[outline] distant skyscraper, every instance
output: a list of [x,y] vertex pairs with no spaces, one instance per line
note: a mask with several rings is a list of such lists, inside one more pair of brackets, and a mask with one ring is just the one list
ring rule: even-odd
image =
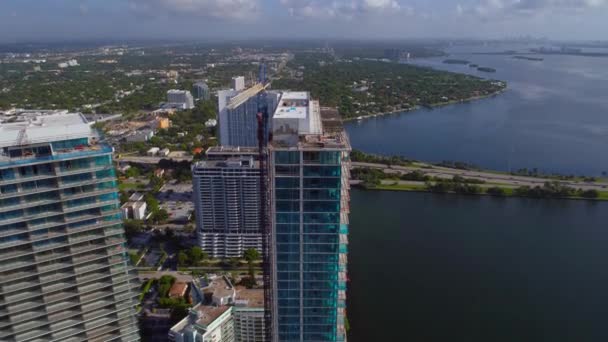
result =
[[[243,91],[225,90],[218,92],[219,123],[220,129],[219,135],[221,146],[258,147],[257,128],[257,115],[259,108],[259,99],[257,95],[265,89],[261,84],[257,84]],[[273,110],[276,106],[279,96],[278,92],[269,91],[266,99],[269,110]]]
[[248,149],[217,147],[209,150],[207,154],[209,160],[199,162],[193,166],[193,189],[196,215],[198,240],[201,248],[215,258],[242,257],[244,251],[249,248],[255,248],[262,253],[262,238],[260,224],[260,169],[257,160],[257,149]]
[[190,91],[172,89],[167,92],[167,99],[169,103],[182,105],[183,109],[190,109],[194,108],[194,99]]
[[193,86],[193,94],[195,99],[198,99],[202,101],[208,101],[210,98],[210,91],[208,85],[204,82],[195,82]]
[[111,148],[98,142],[98,137],[81,114],[72,114],[65,112],[29,112],[0,114],[0,341],[139,341],[135,312],[136,298],[139,285],[136,274],[129,267]]
[[344,325],[346,293],[349,198],[349,155],[351,148],[337,111],[330,109],[322,109],[317,101],[312,101],[308,92],[288,92],[282,94],[272,120],[273,138],[269,146],[270,158],[271,207],[273,236],[272,247],[273,255],[272,285],[273,299],[273,329],[280,342],[310,341],[346,341],[346,334]]
[[245,89],[245,80],[244,76],[237,76],[232,78],[232,89],[236,91],[240,91]]

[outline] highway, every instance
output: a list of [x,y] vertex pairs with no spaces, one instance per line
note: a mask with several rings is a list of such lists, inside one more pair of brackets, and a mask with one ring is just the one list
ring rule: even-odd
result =
[[[403,174],[415,171],[419,171],[429,176],[446,179],[450,179],[457,175],[462,177],[481,180],[489,184],[512,187],[531,186],[529,187],[541,186],[545,183],[555,181],[555,179],[536,177],[517,176],[513,175],[488,172],[486,171],[471,171],[448,168],[425,164],[419,164],[422,166],[390,166],[383,164],[352,162],[352,167],[369,168],[380,169],[387,173]],[[608,191],[608,183],[604,181],[591,182],[587,182],[571,180],[558,181],[563,185],[578,189],[604,191]]]

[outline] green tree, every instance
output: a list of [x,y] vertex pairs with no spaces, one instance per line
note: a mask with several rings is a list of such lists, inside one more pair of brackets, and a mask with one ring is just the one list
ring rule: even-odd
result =
[[178,254],[178,265],[181,266],[187,266],[189,263],[189,258],[187,254],[185,252],[181,251]]
[[125,232],[127,236],[132,236],[136,234],[141,232],[143,229],[143,222],[140,220],[125,220],[124,222],[124,226]]
[[254,248],[250,248],[246,250],[245,250],[243,254],[243,258],[249,262],[250,263],[251,263],[259,259],[260,259],[261,256],[258,250]]
[[169,218],[169,216],[168,212],[164,209],[158,209],[160,210],[153,211],[152,214],[151,219],[153,223],[157,224],[161,224],[167,222]]
[[189,251],[189,257],[191,262],[193,266],[198,266],[204,260],[208,258],[208,254],[201,249],[200,247],[194,246]]

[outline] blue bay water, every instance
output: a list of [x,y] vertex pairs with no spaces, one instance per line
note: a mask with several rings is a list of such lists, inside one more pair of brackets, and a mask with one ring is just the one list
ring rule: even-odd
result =
[[[501,170],[512,170],[520,168],[537,168],[544,171],[570,174],[599,175],[608,169],[608,73],[608,58],[549,55],[541,62],[514,59],[510,56],[500,55],[479,55],[470,53],[481,49],[474,47],[451,49],[450,58],[466,59],[476,64],[497,69],[497,73],[484,73],[464,65],[449,65],[441,62],[446,58],[416,59],[414,64],[450,71],[507,81],[509,86],[505,93],[492,98],[434,109],[423,109],[413,112],[373,118],[346,124],[354,148],[368,152],[389,155],[400,155],[419,160],[434,162],[445,160],[469,162],[485,168]],[[497,47],[495,51],[503,51],[514,47]]]

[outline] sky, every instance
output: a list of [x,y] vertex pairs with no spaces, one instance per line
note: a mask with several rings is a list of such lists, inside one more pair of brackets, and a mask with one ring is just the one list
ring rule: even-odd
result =
[[124,40],[137,39],[205,39],[295,38],[360,39],[475,38],[504,38],[524,35],[570,40],[599,40],[608,38],[608,0],[0,0],[0,42],[8,43],[100,39]]

